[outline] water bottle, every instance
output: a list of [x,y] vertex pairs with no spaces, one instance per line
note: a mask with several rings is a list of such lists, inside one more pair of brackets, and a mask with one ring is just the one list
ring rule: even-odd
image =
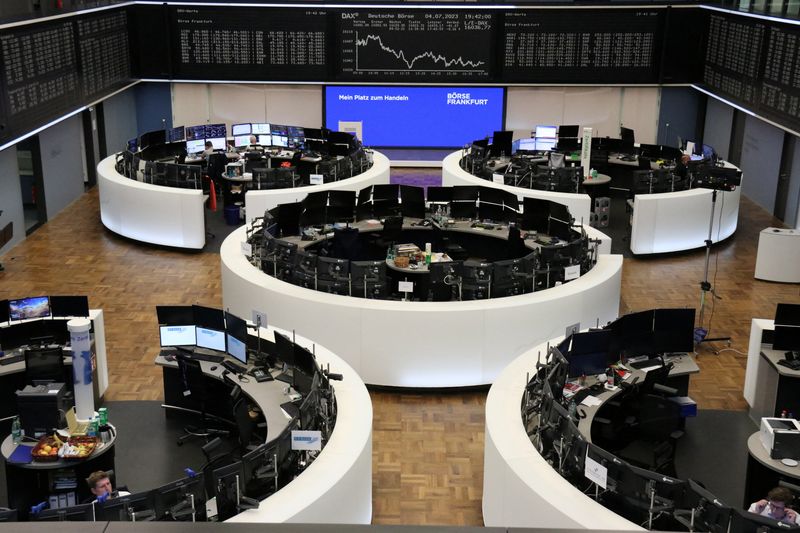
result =
[[99,425],[103,426],[108,424],[108,421],[107,408],[103,407],[98,410],[99,414]]
[[96,417],[93,417],[90,422],[87,429],[87,436],[92,437],[96,437],[98,432],[98,421]]
[[20,421],[19,417],[15,417],[13,422],[11,431],[12,435],[12,440],[14,444],[19,444],[22,439],[22,430]]

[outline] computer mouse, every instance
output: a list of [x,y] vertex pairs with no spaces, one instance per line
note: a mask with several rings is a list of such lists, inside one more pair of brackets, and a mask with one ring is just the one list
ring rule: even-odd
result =
[[210,369],[211,371],[215,371],[218,367],[215,365],[211,366]]

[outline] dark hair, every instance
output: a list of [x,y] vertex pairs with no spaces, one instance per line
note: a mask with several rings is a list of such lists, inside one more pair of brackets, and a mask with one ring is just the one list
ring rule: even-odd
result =
[[97,483],[105,478],[109,478],[109,474],[101,469],[90,474],[90,476],[86,479],[89,489],[94,489]]
[[766,498],[771,501],[778,501],[783,502],[787,505],[791,504],[794,499],[794,495],[788,488],[778,486],[770,490]]
[[205,147],[208,148],[214,147],[211,141],[206,141],[205,143]]

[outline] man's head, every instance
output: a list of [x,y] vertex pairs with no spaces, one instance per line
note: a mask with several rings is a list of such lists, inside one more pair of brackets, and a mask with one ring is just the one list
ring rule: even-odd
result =
[[788,489],[783,487],[776,487],[769,491],[767,498],[770,509],[770,514],[775,517],[781,517],[785,512],[786,507],[790,505],[794,499],[792,492]]
[[211,141],[206,141],[205,144],[205,148],[208,149],[212,149],[213,147],[213,145]]
[[105,494],[111,493],[113,490],[109,476],[107,472],[100,470],[92,473],[86,480],[90,491],[95,497],[99,497]]
[[250,135],[249,139],[249,143],[250,145],[254,145],[258,144],[257,138],[256,135]]
[[686,154],[683,154],[681,157],[681,161],[685,166],[691,159],[690,155]]

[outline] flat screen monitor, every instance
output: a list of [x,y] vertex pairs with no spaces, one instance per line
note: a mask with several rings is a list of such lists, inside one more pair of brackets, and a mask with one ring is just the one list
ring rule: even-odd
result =
[[758,514],[739,509],[733,509],[730,519],[730,526],[727,533],[773,533],[785,531],[800,531],[800,526],[793,524],[788,524],[767,516],[763,516]]
[[242,494],[245,482],[244,469],[244,465],[240,460],[232,464],[215,469],[212,473],[214,492],[217,504],[218,520],[222,521],[232,517],[238,512],[237,505]]
[[657,353],[688,353],[694,351],[694,331],[695,309],[656,309],[654,317],[654,332],[655,348]]
[[427,201],[430,202],[443,203],[450,202],[452,199],[453,188],[451,187],[429,186],[426,191],[427,197]]
[[773,345],[773,349],[778,350],[790,350],[795,351],[800,350],[800,326],[786,326],[776,325],[774,329]]
[[557,141],[556,139],[544,138],[536,138],[534,145],[534,150],[539,151],[550,151],[554,150],[556,145]]
[[262,146],[272,146],[272,136],[269,134],[258,134],[257,137],[258,144]]
[[556,126],[544,125],[537,125],[534,133],[534,137],[538,139],[556,139],[558,136],[558,129]]
[[288,136],[277,135],[273,133],[272,136],[272,141],[271,145],[279,147],[288,147]]
[[180,126],[169,129],[167,134],[167,138],[168,142],[180,142],[185,140],[185,130],[184,126]]
[[604,373],[608,366],[608,356],[606,351],[594,352],[575,354],[570,354],[566,357],[569,362],[569,377],[572,378],[583,376],[595,376]]
[[251,123],[252,128],[251,133],[256,134],[265,134],[269,135],[271,132],[271,125],[267,123]]
[[246,343],[238,339],[229,333],[225,335],[226,345],[227,343],[226,349],[227,353],[244,364],[247,364],[247,348]]
[[561,125],[558,129],[558,138],[577,138],[579,135],[579,125]]
[[195,520],[201,519],[205,514],[205,504],[206,498],[205,491],[204,476],[202,472],[193,476],[180,479],[162,486],[154,490],[154,505],[157,518],[178,521],[191,521],[193,516]]
[[227,130],[225,124],[205,124],[205,133],[204,137],[207,139],[219,138],[223,138],[223,139],[227,137]]
[[245,134],[247,135],[234,136],[234,146],[238,148],[247,147],[250,145],[250,134]]
[[273,135],[288,137],[288,127],[285,125],[272,124],[270,133]]
[[96,520],[111,521],[145,521],[145,516],[154,517],[155,513],[154,491],[148,491],[114,498],[110,498],[101,503],[95,504],[95,510]]
[[610,352],[613,333],[611,330],[596,330],[592,331],[579,332],[572,335],[572,344],[570,354],[588,354],[600,352],[606,353]]
[[252,125],[249,123],[244,123],[240,124],[232,124],[231,132],[234,137],[237,136],[250,135],[252,131]]
[[225,150],[227,145],[226,144],[226,137],[216,137],[214,138],[207,138],[206,141],[211,143],[214,150]]
[[204,151],[205,147],[205,139],[201,139],[197,140],[186,140],[186,150],[187,154],[196,154]]
[[10,319],[9,311],[8,300],[0,300],[0,323],[8,322]]
[[[90,522],[95,520],[95,506],[91,503],[77,505],[68,507],[47,509],[35,514],[30,514],[30,520],[35,521],[86,521]],[[0,522],[7,521],[17,521],[17,511],[13,510],[14,518],[4,520],[0,517]]]
[[140,136],[139,145],[142,149],[144,149],[150,146],[160,145],[166,143],[166,133],[163,129],[144,133]]
[[627,147],[632,146],[635,142],[634,130],[626,127],[620,127],[620,138],[623,145]]
[[205,125],[198,125],[196,126],[190,126],[185,128],[185,137],[187,141],[201,141],[206,138],[205,131]]
[[777,303],[776,312],[774,322],[775,325],[789,325],[800,326],[800,304]]
[[[87,296],[50,296],[50,305],[53,316],[64,317],[89,317],[89,305]],[[0,317],[0,322],[2,322],[2,317]]]
[[13,299],[8,301],[8,308],[10,320],[20,320],[38,318],[42,318],[51,316],[50,300],[48,296],[39,296],[20,299]]
[[178,325],[195,324],[194,306],[185,305],[187,306],[157,306],[156,309],[158,323],[161,325]]
[[246,321],[228,312],[225,312],[225,331],[243,343],[245,343],[247,338],[247,328]]
[[312,376],[317,372],[317,364],[313,353],[304,347],[294,343],[294,368],[307,375]]
[[196,345],[199,347],[210,349],[222,352],[226,352],[226,336],[224,330],[215,330],[197,326],[196,329]]
[[555,202],[549,202],[548,210],[549,216],[554,219],[565,222],[571,222],[572,218],[570,214],[567,206],[563,204]]
[[496,156],[510,156],[512,152],[513,131],[494,131],[492,139],[492,143],[490,150],[491,155]]
[[224,310],[197,305],[193,305],[192,310],[194,318],[193,322],[196,326],[221,331],[225,331],[225,315],[223,311]]
[[518,139],[512,143],[512,154],[521,151],[532,151],[536,150],[536,144],[535,139],[531,138],[527,138],[523,139]]
[[276,331],[274,334],[276,351],[276,357],[291,367],[294,365],[294,342],[285,335]]
[[194,325],[170,325],[168,326],[160,326],[160,344],[162,347],[183,346],[187,346],[196,345],[196,329]]

